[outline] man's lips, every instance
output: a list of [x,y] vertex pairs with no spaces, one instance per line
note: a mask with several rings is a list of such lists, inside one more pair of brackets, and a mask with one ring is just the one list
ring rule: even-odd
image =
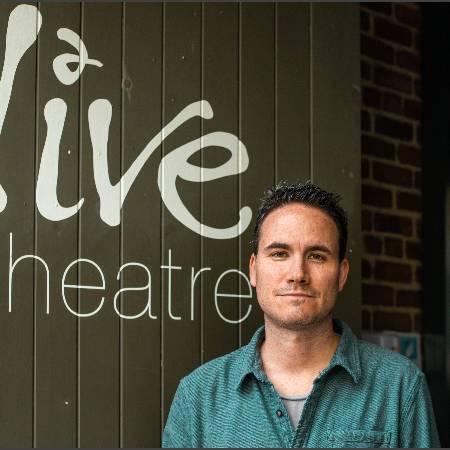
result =
[[283,296],[291,297],[295,297],[310,298],[314,298],[314,296],[312,295],[301,292],[284,292],[276,294],[279,296],[285,297]]

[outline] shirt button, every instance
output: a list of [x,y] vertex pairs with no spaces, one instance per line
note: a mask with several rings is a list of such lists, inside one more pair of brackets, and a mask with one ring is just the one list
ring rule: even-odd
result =
[[282,411],[278,409],[276,412],[276,414],[280,419],[283,415],[283,412]]

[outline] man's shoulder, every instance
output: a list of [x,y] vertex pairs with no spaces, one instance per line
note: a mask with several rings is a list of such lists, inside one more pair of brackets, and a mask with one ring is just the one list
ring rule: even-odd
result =
[[364,340],[358,339],[358,351],[362,370],[366,372],[371,372],[385,378],[391,379],[398,376],[404,380],[408,379],[412,382],[424,374],[417,365],[404,355],[394,351]]
[[229,353],[211,360],[201,365],[183,378],[183,384],[188,388],[207,390],[211,387],[217,388],[233,385],[237,385],[243,373],[243,366],[245,361],[247,346],[243,346]]

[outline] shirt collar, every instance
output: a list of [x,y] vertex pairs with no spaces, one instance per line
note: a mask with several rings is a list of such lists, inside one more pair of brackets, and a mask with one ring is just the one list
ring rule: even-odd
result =
[[236,388],[239,388],[242,384],[247,375],[252,374],[261,381],[265,381],[266,377],[262,369],[260,354],[260,346],[265,337],[265,331],[264,326],[260,326],[256,331],[248,344],[244,347],[241,356],[241,363],[237,377],[237,383]]
[[[319,377],[326,376],[335,366],[340,366],[346,370],[352,378],[355,383],[358,383],[361,375],[361,371],[357,338],[346,323],[337,319],[333,319],[333,327],[335,332],[341,335],[340,341],[335,353],[329,364],[319,375]],[[240,387],[247,375],[252,374],[260,381],[268,381],[267,377],[262,369],[260,354],[260,346],[265,336],[264,325],[257,329],[249,343],[243,349],[241,356],[241,362],[237,376],[237,381],[236,388]]]
[[349,327],[345,322],[337,319],[333,319],[333,326],[335,332],[341,335],[341,339],[334,355],[328,367],[323,371],[321,375],[327,373],[337,366],[343,367],[353,379],[354,383],[358,383],[361,376],[361,370],[358,346],[358,340]]

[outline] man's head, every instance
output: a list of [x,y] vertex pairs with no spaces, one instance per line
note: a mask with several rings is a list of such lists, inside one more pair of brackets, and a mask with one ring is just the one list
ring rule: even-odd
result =
[[255,231],[254,250],[250,260],[250,279],[257,292],[258,301],[265,315],[266,320],[279,327],[297,330],[329,319],[335,304],[337,295],[343,288],[347,280],[349,265],[345,255],[347,235],[347,225],[346,214],[338,204],[339,196],[324,191],[311,183],[292,185],[282,183],[268,191],[262,202],[256,221]]
[[335,222],[339,236],[339,258],[341,262],[345,256],[348,236],[348,225],[347,215],[343,208],[339,206],[340,196],[334,193],[328,192],[322,189],[309,181],[305,183],[290,184],[282,181],[265,192],[265,196],[262,199],[255,222],[252,245],[253,254],[257,255],[258,251],[260,232],[262,224],[267,216],[276,209],[287,204],[295,202],[317,208],[327,214]]

